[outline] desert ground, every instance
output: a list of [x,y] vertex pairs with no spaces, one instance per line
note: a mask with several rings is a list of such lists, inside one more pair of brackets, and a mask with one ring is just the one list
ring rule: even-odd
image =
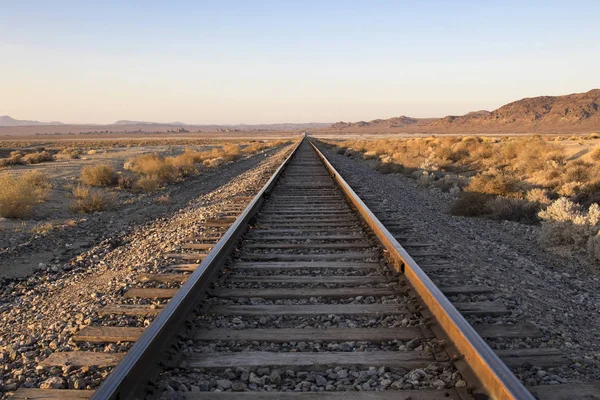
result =
[[[232,177],[231,173],[240,173],[289,142],[285,139],[275,139],[283,135],[277,134],[264,140],[254,139],[172,138],[167,137],[146,139],[107,138],[78,140],[68,139],[38,141],[34,140],[20,140],[0,141],[0,160],[9,159],[11,153],[40,154],[45,151],[52,155],[53,160],[30,164],[26,163],[4,166],[0,171],[0,176],[9,176],[18,180],[31,173],[40,174],[44,180],[44,195],[24,216],[0,218],[0,277],[23,277],[38,269],[65,262],[72,256],[114,233],[131,225],[136,225],[183,205],[195,195],[194,188],[206,186],[216,188]],[[164,158],[176,157],[187,152],[206,152],[226,146],[238,147],[242,150],[258,143],[267,146],[263,149],[240,154],[233,160],[209,166],[196,162],[194,173],[174,178],[172,182],[160,182],[156,188],[132,188],[132,179],[139,175],[125,169],[126,164],[140,156],[157,154]],[[107,186],[93,187],[81,182],[82,169],[104,164],[112,168],[120,181],[123,177],[124,184],[117,182]],[[103,210],[89,210],[75,209],[76,197],[74,193],[80,186],[105,196],[106,204]],[[16,205],[19,214],[23,207]],[[10,192],[3,197],[11,197]]]
[[[236,195],[255,191],[282,161],[300,134],[276,134],[262,138],[196,137],[59,138],[0,141],[0,159],[20,162],[6,162],[0,174],[18,179],[34,172],[42,174],[45,193],[24,216],[0,218],[0,315],[0,356],[10,365],[2,373],[2,392],[5,399],[17,388],[48,386],[59,375],[62,388],[95,389],[111,370],[82,371],[35,369],[38,361],[54,351],[87,350],[72,341],[73,334],[93,322],[100,308],[120,298],[125,290],[136,285],[136,273],[153,271],[167,262],[165,255],[197,230],[197,220],[218,215],[221,204]],[[509,323],[532,322],[542,330],[544,336],[528,341],[498,340],[488,343],[495,349],[560,348],[570,360],[563,368],[523,368],[514,372],[527,386],[600,380],[599,311],[596,240],[598,220],[591,215],[597,189],[600,138],[595,135],[417,135],[411,134],[375,135],[360,133],[343,135],[310,134],[359,195],[378,196],[382,204],[400,209],[403,219],[418,229],[422,241],[434,242],[450,263],[462,266],[466,283],[499,288],[497,294],[478,296],[478,300],[500,301],[511,310],[510,315],[488,319],[468,319],[473,323]],[[78,188],[83,186],[106,195],[110,205],[98,210],[75,208]],[[174,175],[151,186],[135,186],[155,176],[139,166],[155,154],[161,168],[169,167]],[[104,165],[114,169],[115,182],[95,186],[85,182],[83,170]],[[101,352],[127,351],[130,344],[108,344]],[[151,320],[134,318],[127,323],[145,327]],[[52,154],[52,160],[35,161],[43,151]],[[562,208],[554,206],[561,199],[571,202]],[[484,197],[472,201],[473,192]]]

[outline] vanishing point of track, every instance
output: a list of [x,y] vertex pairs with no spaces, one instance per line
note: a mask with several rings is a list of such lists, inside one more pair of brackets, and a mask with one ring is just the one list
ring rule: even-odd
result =
[[[474,294],[490,289],[458,284],[437,286],[424,271],[445,268],[427,243],[411,242],[401,221],[385,220],[390,210],[380,203],[368,208],[312,143],[304,138],[255,198],[238,198],[238,203],[222,208],[222,218],[204,222],[216,232],[193,238],[171,257],[177,261],[160,274],[144,274],[142,281],[160,283],[159,287],[132,288],[124,295],[128,298],[171,299],[162,307],[126,302],[106,306],[100,314],[155,317],[148,327],[91,325],[81,330],[74,340],[84,343],[109,343],[136,342],[125,354],[96,351],[55,353],[42,362],[44,366],[115,367],[97,390],[19,389],[14,399],[94,398],[101,399],[158,398],[162,393],[161,380],[186,386],[178,395],[188,399],[435,399],[534,399],[533,395],[518,380],[508,368],[526,364],[560,362],[560,356],[547,350],[493,351],[484,341],[483,337],[525,337],[536,334],[529,325],[484,325],[473,328],[462,315],[500,315],[508,310],[493,302],[450,303],[447,294]],[[559,399],[561,390],[541,388],[536,394],[541,398]],[[583,384],[580,391],[591,390]]]

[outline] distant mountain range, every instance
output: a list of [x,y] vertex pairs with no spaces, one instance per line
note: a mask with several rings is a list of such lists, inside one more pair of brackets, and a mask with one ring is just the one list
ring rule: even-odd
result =
[[587,92],[560,96],[543,96],[524,99],[509,103],[491,112],[484,110],[472,112],[461,116],[449,116],[441,118],[413,118],[404,116],[387,119],[379,119],[367,122],[363,121],[352,123],[338,122],[331,125],[330,130],[350,132],[405,132],[414,133],[418,132],[443,133],[483,133],[504,132],[525,133],[529,132],[538,133],[547,133],[567,131],[571,132],[578,131],[584,132],[593,131],[600,131],[600,89],[594,89]]
[[[169,132],[177,128],[183,128],[187,131],[216,131],[289,130],[317,130],[325,132],[404,133],[536,133],[586,132],[600,131],[600,89],[594,89],[587,92],[560,96],[543,96],[524,99],[509,103],[493,111],[480,110],[460,116],[448,116],[441,118],[415,118],[404,116],[369,121],[328,123],[288,123],[268,124],[196,125],[179,122],[163,123],[123,120],[119,120],[112,124],[102,125],[87,124],[83,125],[71,124],[67,125],[60,122],[44,122],[14,119],[8,116],[0,116],[0,127],[32,127],[26,129],[35,133],[72,133],[96,131],[121,132]],[[10,130],[6,135],[18,135],[17,130]]]
[[0,116],[0,126],[26,126],[49,125],[63,125],[62,123],[57,121],[49,122],[45,123],[45,122],[25,120],[17,120],[9,116],[5,115],[6,116]]
[[137,121],[123,120],[119,120],[112,124],[113,125],[159,125],[180,126],[189,126],[186,124],[181,122],[159,123],[153,122]]
[[112,124],[100,125],[102,124],[64,124],[60,122],[44,122],[28,120],[17,120],[9,116],[2,116],[0,119],[0,127],[41,126],[48,126],[50,127],[58,125],[69,128],[72,132],[95,130],[107,130],[120,131],[122,126],[128,130],[167,130],[171,128],[187,127],[191,130],[245,130],[294,130],[311,129],[329,127],[332,123],[286,123],[264,124],[225,124],[221,125],[217,124],[205,124],[201,125],[197,124],[187,124],[180,122],[159,123],[155,122],[124,120],[119,120]]

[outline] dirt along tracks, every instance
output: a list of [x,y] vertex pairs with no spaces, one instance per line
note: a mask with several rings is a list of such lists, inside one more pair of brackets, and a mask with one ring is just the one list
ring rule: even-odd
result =
[[[115,210],[100,213],[82,214],[73,213],[69,208],[73,198],[72,188],[77,184],[82,167],[100,163],[112,165],[119,171],[123,171],[123,162],[132,157],[164,150],[166,148],[142,146],[112,150],[107,153],[99,153],[81,160],[59,161],[23,166],[8,171],[17,174],[32,170],[42,172],[51,180],[53,188],[47,200],[42,204],[36,205],[32,218],[21,220],[0,219],[0,278],[26,276],[43,264],[48,267],[54,264],[62,265],[67,260],[92,246],[104,237],[112,237],[111,232],[117,232],[129,226],[153,219],[159,214],[174,210],[185,205],[199,194],[210,192],[248,169],[252,169],[268,155],[272,154],[274,150],[233,163],[228,163],[214,170],[205,168],[202,173],[194,177],[187,177],[183,184],[170,185],[164,190],[146,193],[133,193],[127,190],[112,191],[119,203]],[[184,145],[169,148],[172,154],[183,152]],[[37,233],[36,228],[42,227],[46,224],[50,225],[45,232]],[[211,146],[200,146],[198,150],[203,150]]]
[[[227,199],[237,194],[255,191],[261,185],[260,180],[272,173],[282,160],[287,148],[269,152],[275,154],[267,158],[263,153],[222,167],[212,172],[188,179],[179,185],[170,187],[159,195],[169,193],[173,202],[169,205],[157,205],[152,198],[120,210],[91,215],[75,227],[33,240],[0,257],[3,273],[9,270],[16,272],[24,263],[30,267],[41,263],[48,263],[47,269],[23,279],[5,281],[0,290],[0,360],[3,365],[0,388],[5,395],[19,387],[93,388],[107,372],[99,370],[79,379],[69,368],[52,382],[42,383],[50,376],[48,371],[34,367],[52,351],[78,348],[69,338],[83,325],[88,324],[94,319],[96,311],[119,295],[131,285],[137,272],[150,272],[158,266],[169,262],[163,255],[197,230],[197,222],[213,215]],[[41,255],[55,257],[41,259]]]

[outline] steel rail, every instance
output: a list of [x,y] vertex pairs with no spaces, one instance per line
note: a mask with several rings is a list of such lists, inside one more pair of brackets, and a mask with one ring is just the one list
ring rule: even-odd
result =
[[472,371],[490,397],[494,399],[536,400],[533,396],[485,342],[439,289],[353,190],[313,142],[308,140],[325,165],[329,172],[341,188],[347,198],[351,202],[393,259],[403,266],[402,271],[414,288],[417,293],[456,348],[463,356]]
[[166,354],[167,347],[170,346],[191,313],[205,294],[207,289],[244,232],[250,220],[254,217],[264,200],[264,196],[272,190],[276,181],[304,139],[297,142],[289,155],[214,247],[148,327],[106,379],[95,391],[91,399],[96,400],[118,399],[118,400],[135,398],[145,387],[149,378],[153,372],[159,369],[162,356]]

